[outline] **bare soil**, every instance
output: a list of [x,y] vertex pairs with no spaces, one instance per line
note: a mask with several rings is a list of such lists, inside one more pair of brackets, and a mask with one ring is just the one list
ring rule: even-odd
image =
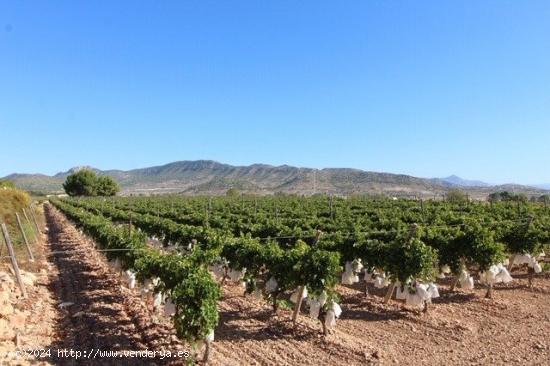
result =
[[[82,359],[77,362],[81,365],[150,365],[183,364],[182,359],[140,358],[114,358],[98,357],[94,350],[128,351],[151,350],[177,352],[186,349],[176,338],[174,330],[164,322],[158,321],[158,317],[147,308],[136,290],[130,290],[124,287],[120,277],[109,268],[104,257],[92,248],[94,244],[77,231],[74,226],[67,221],[64,216],[51,206],[46,206],[46,216],[49,228],[49,238],[51,254],[49,258],[53,265],[50,288],[60,306],[63,302],[66,306],[58,307],[60,321],[56,325],[55,332],[56,336],[48,347],[52,350],[78,350],[92,355],[90,359]],[[57,357],[57,352],[52,352],[52,362],[57,365],[75,365],[74,357]]]
[[[434,300],[427,313],[407,309],[401,302],[393,300],[387,305],[382,303],[383,290],[370,289],[368,297],[364,292],[364,284],[339,287],[343,312],[330,336],[323,337],[321,323],[306,316],[305,305],[296,327],[291,322],[291,311],[282,309],[275,315],[266,302],[243,295],[243,287],[231,284],[224,286],[220,310],[220,324],[216,330],[211,356],[211,365],[436,365],[550,365],[550,279],[548,275],[537,275],[532,291],[527,285],[525,270],[517,270],[512,273],[515,281],[508,285],[496,285],[492,299],[485,299],[485,288],[450,293],[448,280],[439,282],[441,298]],[[50,294],[43,293],[48,310],[39,322],[45,321],[53,330],[49,344],[40,343],[52,349],[112,349],[189,350],[188,346],[176,341],[170,321],[155,314],[144,305],[137,292],[126,289],[117,275],[110,270],[103,256],[93,250],[93,243],[82,235],[56,209],[50,208],[45,211],[48,221],[50,250],[47,284]],[[80,360],[82,364],[94,365],[155,364],[184,364],[184,360],[103,359],[99,360]],[[74,360],[57,358],[49,361],[54,364],[74,364]],[[59,310],[58,304],[64,302],[75,304]],[[57,253],[78,248],[74,253]]]

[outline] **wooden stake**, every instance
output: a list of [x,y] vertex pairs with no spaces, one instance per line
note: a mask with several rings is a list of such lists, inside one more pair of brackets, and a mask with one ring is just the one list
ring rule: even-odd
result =
[[507,267],[508,271],[511,271],[512,268],[516,257],[516,254],[513,254],[509,260],[508,269]]
[[6,226],[3,222],[1,225],[2,232],[7,246],[11,261],[16,277],[17,281],[22,293],[23,298],[27,298],[27,293],[23,282],[20,273],[18,264],[15,255],[9,234]]
[[533,281],[534,269],[530,267],[528,267],[528,285],[530,289],[533,289]]
[[384,298],[384,303],[388,303],[392,296],[394,291],[395,291],[396,286],[396,282],[393,282],[390,286]]
[[30,212],[32,217],[37,231],[37,235],[40,236],[40,230],[37,222],[36,217],[31,207]]
[[454,292],[457,285],[459,281],[460,276],[459,274],[455,274],[455,278],[451,285],[450,290],[452,292]]
[[209,363],[208,362],[210,357],[211,350],[210,346],[210,342],[206,341],[205,342],[205,349],[204,353],[203,362],[205,365]]
[[303,298],[303,296],[305,288],[304,286],[300,286],[298,291],[298,295],[299,297],[295,306],[292,319],[293,322],[296,326],[296,322],[298,314],[300,310]]
[[486,293],[485,298],[491,299],[492,297],[493,289],[493,285],[491,284],[489,284],[487,288],[487,292]]
[[[27,214],[25,209],[23,207],[23,214],[26,220],[31,226],[32,228],[33,224],[30,220]],[[38,232],[36,232],[35,239],[35,244],[38,244],[40,240],[39,235],[40,237],[40,233]],[[33,226],[33,231],[34,233],[35,229]]]
[[16,213],[16,217],[18,225],[23,237],[27,252],[29,259],[32,262],[34,262],[34,257],[30,248],[28,240],[21,221],[20,217],[18,213]]

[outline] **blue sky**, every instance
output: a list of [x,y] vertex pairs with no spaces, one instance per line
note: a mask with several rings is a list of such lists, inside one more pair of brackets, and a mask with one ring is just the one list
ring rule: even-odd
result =
[[14,172],[56,173],[77,165],[126,169],[156,165],[178,160],[211,159],[233,164],[265,163],[317,167],[350,167],[428,177],[454,174],[496,183],[512,182],[529,183],[550,182],[550,2],[544,1],[208,1],[1,1],[0,11],[0,177]]

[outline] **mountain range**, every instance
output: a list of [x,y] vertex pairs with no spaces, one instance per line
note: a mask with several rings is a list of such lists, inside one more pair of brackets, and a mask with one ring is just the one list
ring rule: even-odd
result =
[[[167,193],[196,194],[223,194],[230,188],[235,188],[242,192],[258,194],[290,193],[307,195],[317,193],[323,193],[340,195],[359,194],[381,194],[395,196],[419,196],[430,197],[443,195],[451,189],[456,188],[464,189],[472,198],[485,199],[490,192],[506,190],[525,193],[529,195],[541,195],[549,192],[541,188],[511,184],[505,185],[492,185],[479,181],[465,180],[454,175],[446,178],[422,178],[399,174],[366,171],[348,168],[329,168],[319,169],[295,167],[286,165],[276,166],[261,164],[255,164],[247,166],[235,166],[208,160],[180,161],[164,165],[126,171],[120,170],[101,170],[89,167],[99,174],[113,177],[121,186],[123,194],[158,194]],[[23,189],[48,193],[62,193],[62,184],[68,175],[83,167],[76,167],[67,171],[50,176],[42,174],[12,174],[5,177]]]

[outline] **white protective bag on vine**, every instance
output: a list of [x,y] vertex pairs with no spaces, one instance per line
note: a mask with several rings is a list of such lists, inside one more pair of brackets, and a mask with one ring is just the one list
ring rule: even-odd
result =
[[480,272],[480,281],[481,283],[491,285],[497,282],[497,276],[500,271],[499,270],[497,266],[493,265],[486,271],[482,272]]
[[438,289],[438,287],[433,283],[429,283],[428,286],[427,291],[430,297],[430,299],[439,298],[440,296]]
[[516,254],[514,258],[514,260],[512,264],[519,265],[528,264],[528,265],[532,263],[532,258],[530,254]]
[[356,273],[360,273],[363,269],[364,267],[362,263],[361,259],[357,259],[353,261],[353,271]]
[[170,317],[176,314],[176,307],[174,303],[172,302],[171,298],[168,297],[165,302],[164,307],[164,314],[166,317]]
[[423,300],[421,301],[426,301],[430,299],[431,297],[428,291],[428,285],[419,283],[417,283],[415,287],[416,287],[416,292],[418,295]]
[[155,309],[161,306],[163,299],[163,293],[161,292],[154,294],[153,306]]
[[336,318],[335,314],[333,310],[328,310],[325,316],[325,325],[327,328],[331,328],[335,326],[336,324]]
[[339,318],[342,312],[340,305],[333,301],[332,303],[332,307],[331,309],[334,313],[336,318]]
[[406,286],[402,286],[401,284],[397,284],[396,291],[396,299],[399,300],[406,300],[407,295],[408,291],[408,287]]
[[130,289],[134,289],[136,284],[136,277],[134,272],[130,270],[128,270],[124,272],[126,282],[127,282],[129,290]]
[[370,273],[367,271],[365,271],[364,274],[364,280],[368,283],[374,283],[376,278],[376,273]]
[[145,279],[141,288],[140,293],[142,298],[145,298],[151,294],[156,286],[160,283],[160,279],[159,278],[155,278],[151,279],[152,278],[149,278]]
[[389,285],[390,284],[389,281],[388,282],[384,273],[381,273],[383,274],[377,276],[374,281],[374,286],[379,289],[383,288]]
[[506,267],[502,264],[498,264],[497,267],[499,270],[498,274],[496,275],[496,279],[497,283],[508,283],[513,281],[513,279]]
[[461,288],[470,290],[474,288],[474,282],[473,278],[467,271],[463,270],[459,278],[459,283],[461,287]]
[[353,272],[343,272],[341,278],[341,283],[344,285],[351,285],[355,282],[353,282],[354,276]]
[[422,308],[423,308],[424,301],[420,295],[416,292],[407,292],[406,301],[406,305],[413,307]]
[[[300,288],[297,288],[292,294],[290,298],[290,301],[294,303],[297,303],[299,298],[300,294],[299,295]],[[307,298],[308,292],[306,287],[303,288],[302,299],[303,299]]]
[[311,299],[309,302],[309,316],[314,319],[317,319],[319,316],[321,305],[320,301],[316,299]]
[[278,287],[278,284],[274,277],[272,277],[266,282],[265,287],[265,289],[266,293],[271,293],[275,291]]
[[215,264],[210,266],[209,265],[208,269],[214,276],[215,280],[219,281],[223,279],[225,273],[224,268],[222,265],[218,264]]
[[210,343],[214,341],[214,330],[211,330],[207,336],[206,335],[205,341],[206,343]]
[[246,271],[246,268],[244,268],[240,270],[231,269],[229,273],[229,277],[231,281],[235,282],[239,282],[244,276]]

